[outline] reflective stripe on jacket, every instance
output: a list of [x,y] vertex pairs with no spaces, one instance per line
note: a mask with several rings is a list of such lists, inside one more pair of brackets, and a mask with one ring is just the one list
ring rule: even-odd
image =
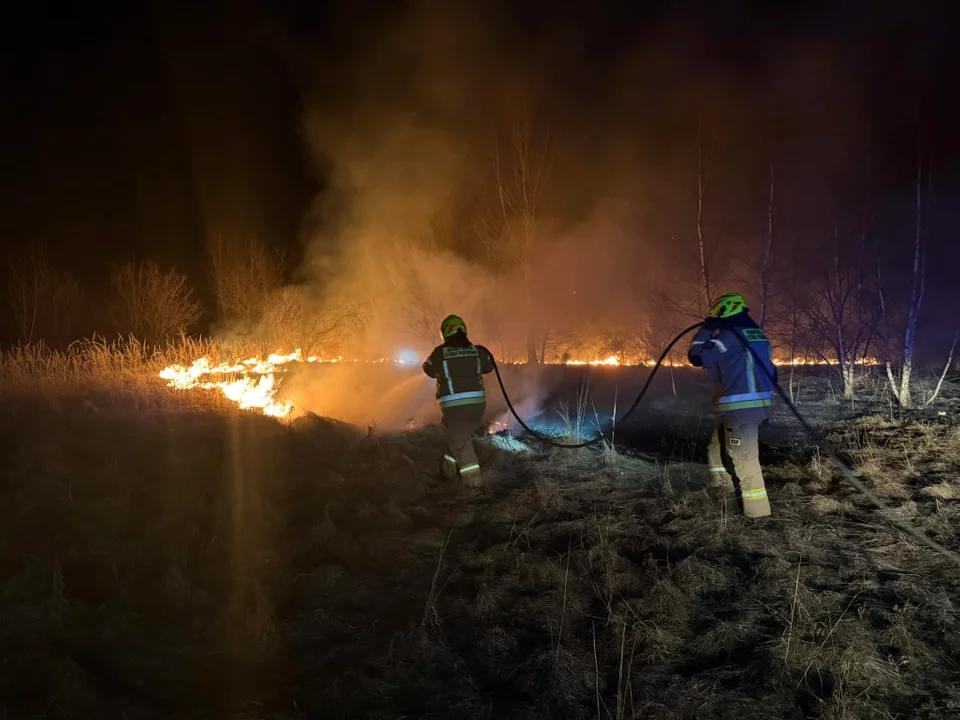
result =
[[[688,355],[692,364],[706,368],[718,389],[714,408],[719,415],[754,408],[765,408],[771,406],[775,385],[770,381],[776,379],[776,369],[772,362],[770,344],[763,332],[757,326],[714,329],[701,328],[694,337]],[[762,362],[767,371],[757,367],[757,358]],[[744,341],[753,351],[744,346]]]
[[462,344],[458,342],[445,344],[437,347],[423,364],[423,370],[428,376],[436,379],[437,385],[436,396],[441,407],[450,407],[462,405],[485,403],[486,399],[482,375],[493,371],[494,360],[490,352],[482,346],[476,346],[468,343]]

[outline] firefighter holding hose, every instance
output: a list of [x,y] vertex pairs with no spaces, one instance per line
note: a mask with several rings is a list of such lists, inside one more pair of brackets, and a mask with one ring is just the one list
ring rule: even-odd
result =
[[[776,372],[768,339],[749,315],[743,297],[738,294],[726,294],[715,300],[702,327],[695,335],[688,353],[688,359],[693,365],[707,370],[715,387],[714,402],[717,424],[708,448],[708,464],[718,483],[727,493],[727,510],[739,509],[737,490],[746,518],[762,518],[771,515],[771,510],[759,461],[758,436],[759,426],[770,418]],[[759,361],[764,368],[756,367]]]
[[457,315],[448,315],[441,324],[442,345],[436,347],[423,364],[423,372],[437,382],[436,396],[442,412],[442,422],[448,449],[443,461],[443,473],[445,477],[460,477],[466,486],[476,488],[483,484],[480,466],[473,443],[473,433],[482,423],[486,405],[486,397],[482,375],[494,371],[494,357],[485,347],[472,344],[468,338],[465,322]]

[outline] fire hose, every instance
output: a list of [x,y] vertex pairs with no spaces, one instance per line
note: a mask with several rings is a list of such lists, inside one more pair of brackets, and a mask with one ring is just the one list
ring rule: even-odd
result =
[[[500,388],[510,412],[524,430],[538,440],[550,446],[567,449],[575,449],[588,447],[604,441],[612,442],[601,432],[597,437],[587,441],[574,444],[565,444],[543,435],[534,430],[527,425],[515,410],[504,385],[499,368],[494,360],[494,368]],[[677,342],[691,332],[701,327],[702,323],[698,323],[687,328],[680,333],[666,346],[653,368],[638,396],[620,420],[614,423],[614,427],[626,421],[642,401],[664,360]]]
[[[744,348],[755,360],[754,366],[759,368],[797,420],[812,445],[820,449],[839,469],[845,480],[885,514],[893,524],[924,545],[960,565],[960,556],[918,530],[905,520],[892,514],[890,507],[858,478],[852,468],[825,439],[820,436],[801,414],[759,356],[738,330],[734,329],[733,333]],[[602,433],[588,441],[572,444],[565,444],[543,435],[529,427],[515,410],[504,385],[499,368],[494,361],[494,368],[501,391],[511,414],[523,429],[536,439],[550,446],[566,449],[575,449],[589,447],[604,441],[614,443]],[[636,399],[620,419],[613,425],[623,424],[631,415],[643,400],[664,360],[679,340],[688,334],[701,327],[703,323],[698,323],[683,330],[665,347]]]
[[845,479],[879,509],[885,512],[887,519],[906,533],[931,549],[960,565],[960,556],[915,528],[905,520],[891,513],[891,508],[859,479],[851,466],[843,460],[829,442],[819,436],[801,414],[759,357],[739,331],[733,332],[746,351],[751,353],[755,361],[754,365],[761,368],[762,372],[798,421],[811,443],[822,451],[839,469]]

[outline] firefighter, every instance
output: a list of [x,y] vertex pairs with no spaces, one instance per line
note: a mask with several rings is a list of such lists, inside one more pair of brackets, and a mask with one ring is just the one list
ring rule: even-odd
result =
[[[750,316],[743,298],[740,294],[727,294],[718,298],[713,304],[703,326],[695,335],[688,353],[688,359],[694,366],[706,368],[714,385],[714,404],[717,422],[708,450],[708,464],[717,484],[726,491],[726,507],[731,511],[740,510],[749,518],[769,517],[771,510],[759,461],[758,432],[760,425],[769,420],[776,377],[776,369],[772,362],[770,343],[763,332]],[[767,371],[757,367],[758,359]]]
[[459,316],[449,314],[440,325],[443,344],[434,349],[423,365],[423,371],[437,382],[436,396],[441,408],[443,428],[448,449],[442,464],[444,477],[460,477],[467,487],[481,487],[483,483],[480,466],[472,440],[473,433],[482,423],[487,403],[482,375],[494,371],[494,358],[486,348],[472,344],[468,338],[466,325]]

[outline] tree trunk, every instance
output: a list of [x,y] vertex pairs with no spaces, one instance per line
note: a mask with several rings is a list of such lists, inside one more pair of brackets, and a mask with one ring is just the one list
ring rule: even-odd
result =
[[844,400],[853,400],[855,396],[855,364],[851,361],[847,361],[842,367],[842,371],[844,394]]
[[761,327],[765,326],[767,317],[769,296],[773,236],[774,232],[773,225],[773,219],[775,188],[775,174],[771,149],[769,163],[769,193],[767,227],[767,236],[762,257],[761,276],[760,319],[759,323]]
[[533,298],[529,263],[524,259],[524,281],[525,303],[526,329],[526,340],[527,364],[539,364],[539,359],[537,353],[537,344],[536,339]]
[[929,405],[933,403],[939,395],[943,385],[946,376],[951,366],[955,352],[958,338],[960,331],[957,331],[954,336],[952,344],[943,371],[940,376],[938,383],[932,395],[925,404]]
[[546,357],[547,347],[549,342],[550,330],[549,324],[545,324],[542,336],[540,341],[539,360],[540,364],[546,363]]
[[700,279],[702,286],[703,297],[705,301],[706,308],[701,308],[702,311],[707,310],[712,306],[712,292],[707,262],[705,244],[702,228],[702,220],[704,189],[704,182],[702,162],[702,152],[699,128],[696,146],[697,154],[697,215],[696,224],[699,248],[700,268]]
[[903,365],[900,379],[901,383],[899,394],[900,407],[906,408],[911,407],[912,401],[910,384],[916,338],[916,327],[920,309],[922,305],[924,290],[925,271],[922,255],[922,162],[918,146],[917,182],[916,187],[916,215],[915,238],[913,265],[913,278],[911,294],[911,302],[904,336]]
[[891,352],[890,349],[889,330],[885,298],[881,273],[881,264],[878,256],[877,265],[877,280],[878,296],[880,308],[884,338],[885,370],[890,389],[898,403],[900,398],[898,385],[895,379],[890,356]]

